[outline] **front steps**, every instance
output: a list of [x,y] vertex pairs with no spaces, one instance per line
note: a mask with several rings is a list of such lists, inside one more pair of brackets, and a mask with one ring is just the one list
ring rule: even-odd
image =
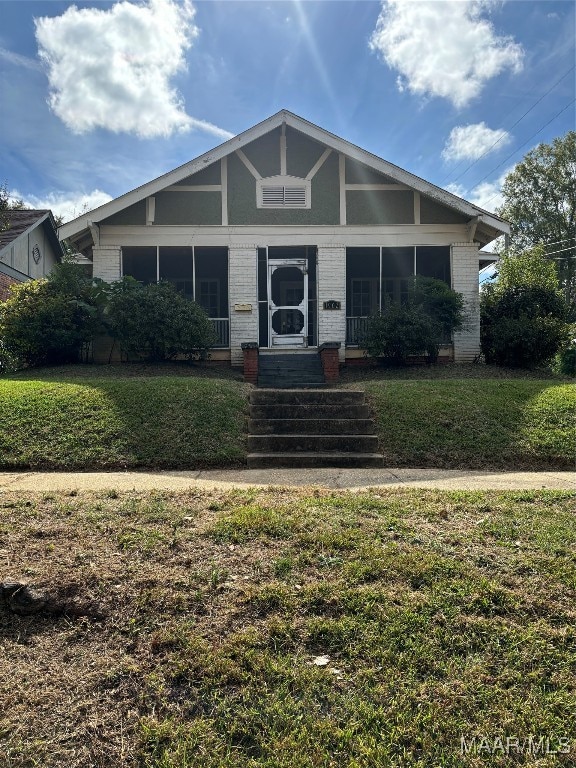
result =
[[317,352],[298,351],[297,353],[260,353],[258,364],[258,386],[266,388],[308,388],[325,386],[325,378],[320,356]]
[[362,391],[327,389],[266,389],[252,391],[250,395],[250,416],[248,424],[248,468],[311,467],[383,467],[383,457],[378,451],[378,441]]

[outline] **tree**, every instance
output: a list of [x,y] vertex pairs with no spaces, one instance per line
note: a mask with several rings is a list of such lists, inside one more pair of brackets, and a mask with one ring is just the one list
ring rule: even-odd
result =
[[502,190],[504,203],[496,212],[511,223],[510,253],[519,254],[537,245],[543,245],[545,254],[555,263],[559,279],[572,315],[576,315],[576,131],[570,131],[563,137],[556,138],[551,144],[542,144],[530,151],[506,178]]
[[565,341],[568,328],[566,323],[567,306],[560,288],[555,266],[545,257],[543,247],[538,247],[520,254],[504,254],[498,267],[498,281],[483,288],[481,296],[481,346],[487,363],[513,367],[532,368],[549,363]]
[[23,201],[19,199],[12,198],[8,190],[6,182],[5,182],[0,185],[0,231],[3,231],[9,228],[10,224],[9,214],[7,212],[11,210],[21,210],[26,208]]

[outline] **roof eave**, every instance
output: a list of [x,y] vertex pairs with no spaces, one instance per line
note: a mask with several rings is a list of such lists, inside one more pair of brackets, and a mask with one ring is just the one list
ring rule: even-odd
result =
[[498,232],[492,239],[509,231],[509,225],[504,220],[433,184],[325,130],[286,110],[279,112],[195,159],[63,225],[58,232],[60,240],[76,237],[80,232],[89,228],[89,222],[98,222],[149,196],[179,181],[230,154],[284,123],[334,150],[357,160],[434,199],[438,202],[471,217],[481,216],[485,224]]

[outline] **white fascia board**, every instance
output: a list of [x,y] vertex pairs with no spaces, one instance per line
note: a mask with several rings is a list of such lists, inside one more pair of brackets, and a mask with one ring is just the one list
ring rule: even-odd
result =
[[218,161],[281,125],[283,121],[283,112],[280,112],[204,154],[173,170],[85,214],[63,225],[58,231],[60,240],[73,237],[88,228],[88,221],[99,222],[132,205],[146,197],[151,196],[193,174]]
[[88,221],[99,222],[135,203],[164,189],[218,161],[285,123],[295,130],[305,134],[319,143],[362,163],[435,200],[473,218],[481,214],[484,223],[502,233],[509,233],[509,226],[507,222],[453,194],[446,191],[321,128],[286,110],[281,111],[208,152],[169,172],[63,225],[58,232],[60,240],[73,237],[88,228]]
[[340,138],[292,113],[286,112],[286,123],[296,130],[306,134],[319,142],[392,178],[401,183],[434,199],[440,203],[453,208],[473,218],[481,214],[484,221],[502,233],[508,233],[510,228],[507,222],[457,196],[422,179],[345,140]]

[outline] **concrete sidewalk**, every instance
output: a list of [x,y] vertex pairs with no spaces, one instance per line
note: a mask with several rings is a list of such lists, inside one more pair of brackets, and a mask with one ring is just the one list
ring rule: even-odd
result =
[[460,470],[418,469],[326,469],[232,470],[124,472],[0,472],[0,494],[5,491],[26,491],[97,490],[114,489],[118,491],[163,489],[170,490],[185,490],[190,488],[225,489],[275,485],[292,487],[315,486],[324,488],[357,490],[371,487],[434,488],[448,490],[487,490],[544,489],[576,490],[576,472],[487,472]]

